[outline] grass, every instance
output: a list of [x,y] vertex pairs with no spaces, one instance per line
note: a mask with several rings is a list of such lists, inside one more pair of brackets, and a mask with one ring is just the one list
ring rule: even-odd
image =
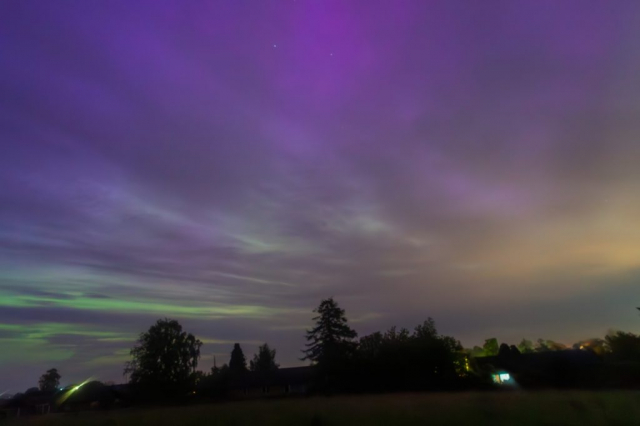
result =
[[106,412],[88,412],[72,414],[58,414],[28,419],[18,419],[8,422],[11,426],[27,424],[47,426],[52,425],[139,426],[155,425],[271,426],[391,425],[395,426],[416,425],[489,425],[493,426],[510,425],[581,425],[640,426],[640,392],[626,391],[586,392],[546,392],[508,392],[408,394],[321,397],[290,399],[243,401],[182,407],[166,407],[130,409]]

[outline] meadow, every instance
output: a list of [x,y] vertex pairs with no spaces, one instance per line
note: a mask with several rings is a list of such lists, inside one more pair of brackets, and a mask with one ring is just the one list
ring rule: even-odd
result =
[[9,421],[9,425],[55,425],[138,426],[155,425],[270,426],[389,425],[399,426],[410,425],[578,425],[583,426],[594,425],[640,425],[640,392],[634,391],[578,392],[545,391],[541,392],[501,392],[406,394],[320,397],[242,401],[179,407],[132,408],[114,411],[59,414],[27,419],[16,419]]

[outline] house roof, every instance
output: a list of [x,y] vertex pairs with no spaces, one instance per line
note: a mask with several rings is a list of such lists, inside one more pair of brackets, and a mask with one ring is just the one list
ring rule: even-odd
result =
[[268,386],[275,386],[298,385],[306,384],[310,382],[315,371],[312,366],[305,367],[283,368],[271,371],[255,372],[248,372],[240,376],[235,377],[230,380],[230,387],[235,388],[248,388]]
[[554,365],[563,364],[575,366],[583,366],[597,364],[603,361],[591,351],[579,350],[562,350],[560,351],[549,351],[506,356],[477,357],[476,360],[481,367],[493,367],[499,369],[525,368],[528,369],[546,368]]
[[55,395],[55,392],[39,391],[21,394],[16,394],[13,398],[3,405],[5,407],[23,407],[39,405],[52,403],[53,399]]

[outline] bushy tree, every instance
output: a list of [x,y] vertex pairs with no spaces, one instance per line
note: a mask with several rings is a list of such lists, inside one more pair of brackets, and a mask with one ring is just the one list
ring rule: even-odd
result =
[[459,377],[467,375],[468,357],[459,341],[452,337],[441,335],[437,332],[434,320],[430,318],[416,327],[412,333],[405,329],[399,331],[394,327],[383,333],[377,332],[361,338],[358,349],[357,368],[360,373],[360,381],[367,390],[417,390],[437,387],[449,383],[454,384]]
[[358,348],[360,355],[372,359],[378,357],[380,354],[384,343],[384,338],[382,332],[375,332],[369,335],[361,337],[359,341]]
[[485,340],[485,342],[483,346],[483,350],[485,354],[485,356],[494,356],[498,355],[499,351],[499,344],[497,339],[495,338],[490,338]]
[[306,336],[307,342],[305,351],[303,350],[304,355],[303,360],[309,360],[315,363],[322,364],[332,364],[348,358],[352,353],[356,347],[354,340],[357,336],[357,333],[349,327],[345,312],[333,298],[322,300],[318,307],[313,311],[319,314],[313,318],[315,325],[312,329],[307,330]]
[[399,330],[394,326],[384,333],[376,332],[361,338],[358,347],[358,356],[359,362],[374,364],[378,365],[372,369],[388,368],[389,369],[393,368],[392,363],[401,357],[404,350],[411,337],[409,332],[405,327]]
[[511,351],[509,345],[505,343],[502,343],[499,347],[498,356],[503,357],[507,357],[507,358],[511,355]]
[[610,358],[617,361],[640,361],[640,336],[632,333],[618,331],[616,332],[610,332],[605,338],[606,345],[610,353]]
[[231,372],[229,367],[226,363],[219,367],[217,366],[212,367],[211,374],[205,376],[198,384],[199,393],[210,396],[221,397],[225,396],[228,390],[230,381],[234,375]]
[[565,350],[566,348],[565,344],[560,343],[550,340],[538,339],[534,351],[537,352],[541,352],[556,351]]
[[276,370],[280,367],[275,361],[276,350],[269,347],[267,343],[262,344],[264,345],[259,346],[258,353],[254,355],[253,360],[250,361],[250,371],[271,371]]
[[59,386],[61,377],[56,368],[52,368],[42,375],[39,380],[39,389],[42,391],[52,391],[56,390]]
[[513,356],[517,356],[521,355],[521,353],[517,346],[513,345],[511,345],[510,348],[510,354]]
[[469,351],[470,356],[473,357],[482,357],[486,356],[486,355],[483,348],[476,345],[471,349]]
[[141,333],[137,342],[130,352],[132,360],[126,364],[125,374],[130,374],[130,381],[135,384],[156,385],[174,385],[188,382],[194,373],[198,363],[202,342],[189,333],[184,332],[181,325],[177,321],[168,319],[159,319],[147,332]]
[[246,358],[239,343],[235,343],[231,355],[229,366],[230,371],[234,373],[239,373],[247,371],[247,367]]
[[431,318],[428,319],[416,327],[409,341],[412,354],[412,364],[420,380],[430,381],[434,383],[442,383],[448,380],[454,381],[458,377],[464,373],[464,366],[467,356],[460,342],[456,339],[452,337],[439,334],[436,328],[435,321]]
[[605,356],[609,350],[609,349],[605,340],[598,338],[583,340],[578,342],[573,345],[573,349],[578,350],[583,350],[590,351],[597,355],[601,357]]
[[211,375],[213,376],[226,374],[229,372],[229,368],[228,364],[224,363],[221,367],[214,366],[211,370]]
[[532,341],[524,339],[522,339],[522,340],[518,346],[518,350],[523,354],[528,353],[533,353],[534,351],[534,347]]

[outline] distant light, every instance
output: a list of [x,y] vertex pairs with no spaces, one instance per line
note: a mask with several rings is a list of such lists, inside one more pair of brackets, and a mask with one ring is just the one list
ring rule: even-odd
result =
[[508,382],[511,383],[512,381],[509,373],[503,372],[501,373],[497,373],[492,375],[492,376],[494,383],[499,384],[503,384]]
[[86,380],[78,385],[69,389],[58,399],[57,404],[59,405],[65,402],[70,396],[73,393],[89,382],[93,379],[91,376],[90,378]]

